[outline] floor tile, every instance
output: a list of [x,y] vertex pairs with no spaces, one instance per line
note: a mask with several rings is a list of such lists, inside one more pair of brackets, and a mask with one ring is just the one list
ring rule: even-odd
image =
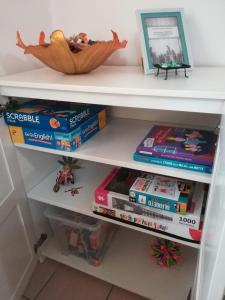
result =
[[38,264],[33,273],[30,281],[23,295],[25,299],[34,300],[40,292],[57,269],[60,265],[60,264],[55,261],[48,259],[47,259],[42,263],[38,263]]
[[116,287],[113,287],[112,291],[111,291],[110,295],[107,300],[147,300],[147,299],[137,295],[129,292],[120,288]]
[[109,294],[112,288],[110,284],[88,275],[84,273],[63,265],[62,264],[51,278],[48,283],[42,291],[35,300],[97,300],[105,300]]

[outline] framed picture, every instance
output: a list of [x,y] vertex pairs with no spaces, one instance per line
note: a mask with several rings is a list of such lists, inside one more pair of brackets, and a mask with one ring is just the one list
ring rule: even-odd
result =
[[161,64],[170,63],[185,64],[193,66],[190,51],[189,43],[187,37],[184,21],[184,14],[182,9],[175,9],[171,10],[137,10],[137,16],[138,24],[140,32],[144,71],[147,74],[153,73],[154,69],[154,64]]

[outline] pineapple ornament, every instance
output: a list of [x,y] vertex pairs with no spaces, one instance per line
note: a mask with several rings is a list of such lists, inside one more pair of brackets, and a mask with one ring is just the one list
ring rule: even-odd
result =
[[77,165],[78,159],[74,159],[70,157],[66,157],[64,156],[61,158],[64,160],[60,161],[62,160],[57,161],[63,166],[62,169],[60,169],[57,175],[56,182],[53,188],[54,193],[55,192],[58,192],[60,188],[61,184],[62,185],[74,184],[75,180],[74,170],[77,169],[81,169],[81,166]]

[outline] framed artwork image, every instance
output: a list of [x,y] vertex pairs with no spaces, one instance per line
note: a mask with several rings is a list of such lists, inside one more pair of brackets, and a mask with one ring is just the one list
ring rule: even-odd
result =
[[140,35],[144,70],[145,74],[153,73],[155,68],[154,65],[167,63],[172,64],[184,64],[193,66],[190,51],[189,43],[184,22],[184,14],[183,9],[175,9],[171,10],[165,9],[163,10],[137,10],[137,17]]

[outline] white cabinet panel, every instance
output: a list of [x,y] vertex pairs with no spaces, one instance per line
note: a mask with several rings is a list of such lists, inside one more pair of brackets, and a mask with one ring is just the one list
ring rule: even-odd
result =
[[217,158],[215,164],[215,172],[212,179],[212,182],[208,199],[207,210],[205,217],[204,227],[202,240],[200,254],[198,279],[196,300],[218,300],[222,299],[223,292],[225,284],[225,230],[225,105],[224,107],[224,114],[221,123],[220,138],[218,144]]
[[0,206],[3,205],[4,202],[11,193],[13,192],[14,188],[12,180],[10,174],[6,158],[4,154],[3,147],[1,141],[0,142],[0,179],[1,183],[0,194]]
[[1,299],[11,299],[18,286],[23,279],[26,274],[27,269],[31,263],[33,258],[33,254],[29,244],[28,238],[26,234],[26,230],[24,227],[23,218],[20,210],[18,205],[7,217],[0,227],[0,279],[1,277],[0,283]]
[[17,161],[14,147],[10,139],[7,127],[5,125],[2,119],[0,119],[0,192],[0,299],[5,300],[15,300],[20,299],[21,296],[35,265],[36,261],[33,250],[34,236],[32,228],[33,226],[30,215],[22,179]]

